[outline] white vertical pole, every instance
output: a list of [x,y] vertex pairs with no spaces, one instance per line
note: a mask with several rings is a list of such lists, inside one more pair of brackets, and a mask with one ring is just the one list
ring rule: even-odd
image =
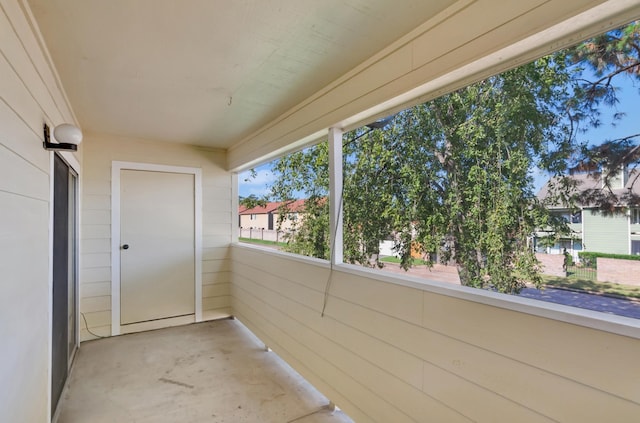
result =
[[343,263],[343,215],[342,211],[343,201],[343,168],[342,145],[342,129],[333,127],[329,129],[329,134],[328,139],[329,145],[330,199],[330,219],[331,241],[331,264],[339,264]]
[[238,242],[238,237],[242,236],[239,226],[239,198],[238,173],[231,173],[231,214],[232,218],[231,229],[231,242]]

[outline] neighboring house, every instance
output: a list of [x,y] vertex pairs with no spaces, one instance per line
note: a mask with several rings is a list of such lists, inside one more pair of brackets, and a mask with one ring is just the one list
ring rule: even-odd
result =
[[[549,207],[552,212],[564,218],[568,224],[572,234],[562,238],[551,247],[543,242],[543,238],[552,235],[552,232],[541,230],[536,233],[535,242],[537,252],[555,254],[562,254],[564,249],[576,258],[579,251],[586,251],[625,254],[640,254],[640,208],[629,207],[624,202],[614,207],[614,213],[604,213],[592,204],[579,204],[574,210],[560,204]],[[626,165],[611,182],[611,192],[618,196],[628,193],[640,194],[640,186],[635,182],[635,171],[629,171]],[[577,184],[577,189],[583,192],[590,189],[605,189],[599,172],[589,171],[578,172],[574,171],[570,176]],[[543,186],[538,195],[541,200],[548,198],[551,180]]]
[[274,216],[277,212],[277,209],[280,203],[276,202],[270,202],[263,206],[257,206],[252,208],[248,208],[244,206],[240,206],[238,211],[239,227],[242,228],[261,228],[271,230],[275,227],[274,223],[275,221]]
[[[295,200],[288,202],[270,202],[263,206],[258,206],[251,208],[240,206],[238,211],[239,219],[239,227],[244,228],[289,231],[301,222],[304,206],[304,200]],[[282,210],[286,210],[286,216],[283,216],[282,221],[280,222]]]

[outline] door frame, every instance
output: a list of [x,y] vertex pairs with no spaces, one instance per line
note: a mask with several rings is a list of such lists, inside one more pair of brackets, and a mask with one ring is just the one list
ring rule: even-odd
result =
[[[52,414],[52,395],[53,359],[52,355],[53,345],[53,253],[54,241],[53,237],[54,225],[54,168],[55,156],[58,155],[76,175],[74,214],[75,218],[74,226],[75,264],[73,270],[75,274],[75,299],[74,304],[76,317],[75,326],[75,339],[76,349],[73,356],[69,361],[70,367],[80,346],[80,267],[80,241],[81,199],[80,195],[81,189],[81,165],[73,153],[61,151],[62,152],[50,152],[49,157],[49,233],[48,293],[48,340],[47,393],[47,421],[55,421],[59,408]],[[68,382],[68,377],[63,392]]]
[[121,308],[120,302],[121,288],[120,244],[121,204],[121,170],[133,170],[185,174],[194,175],[194,233],[195,247],[194,251],[195,289],[195,322],[202,322],[202,172],[201,168],[164,165],[145,163],[117,161],[113,161],[111,171],[111,323],[111,335],[115,336],[121,334],[120,314]]

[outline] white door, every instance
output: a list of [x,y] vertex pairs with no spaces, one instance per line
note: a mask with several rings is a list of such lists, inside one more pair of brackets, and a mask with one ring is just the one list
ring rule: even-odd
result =
[[195,237],[194,174],[188,174],[122,169],[120,176],[120,243],[120,320],[122,325],[187,315],[195,313]]

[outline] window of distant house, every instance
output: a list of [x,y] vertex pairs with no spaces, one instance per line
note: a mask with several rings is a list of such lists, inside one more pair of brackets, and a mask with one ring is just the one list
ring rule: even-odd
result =
[[632,209],[631,212],[631,224],[640,224],[640,209]]
[[573,213],[571,212],[567,212],[559,214],[559,215],[566,223],[573,224],[578,224],[582,223],[582,211],[578,211]]
[[257,215],[255,214],[251,214],[250,216],[250,220],[255,220],[257,219]]
[[577,212],[571,214],[571,220],[570,222],[574,224],[578,224],[582,223],[582,213],[581,211],[577,211]]

